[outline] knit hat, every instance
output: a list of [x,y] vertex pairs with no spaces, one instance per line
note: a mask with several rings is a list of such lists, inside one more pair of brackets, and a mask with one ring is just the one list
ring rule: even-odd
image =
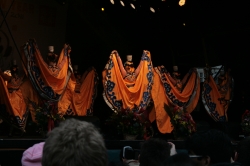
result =
[[42,157],[44,142],[40,142],[42,143],[34,144],[34,145],[23,152],[23,155],[21,160],[22,166],[42,166],[41,161],[42,163]]

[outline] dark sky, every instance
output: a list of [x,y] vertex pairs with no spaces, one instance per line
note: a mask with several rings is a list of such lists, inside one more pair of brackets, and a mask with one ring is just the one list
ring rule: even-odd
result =
[[[178,4],[178,0],[168,0],[164,1],[158,0],[138,0],[135,2],[136,10],[132,9],[128,4],[128,0],[124,1],[126,6],[122,7],[118,0],[112,5],[109,0],[69,0],[69,5],[66,40],[72,45],[72,51],[71,56],[73,64],[78,64],[82,71],[93,65],[97,70],[101,80],[101,72],[108,60],[110,52],[115,49],[118,51],[124,62],[127,54],[132,54],[134,63],[138,65],[143,49],[151,50],[153,66],[164,65],[168,70],[172,70],[172,65],[178,65],[182,75],[186,74],[191,67],[203,67],[207,62],[210,66],[221,65],[225,65],[231,67],[233,76],[235,80],[235,90],[233,102],[228,112],[234,117],[236,111],[239,117],[244,109],[249,107],[248,102],[242,103],[242,97],[245,96],[245,101],[249,101],[249,75],[244,73],[249,73],[247,56],[248,57],[250,53],[249,45],[250,29],[250,13],[247,4],[241,3],[235,1],[217,0],[186,0],[186,4],[181,7]],[[108,109],[101,96],[102,86],[100,82],[99,93],[95,106],[98,109]],[[150,5],[155,8],[156,12],[152,13],[149,9]],[[100,11],[103,6],[104,11]]]

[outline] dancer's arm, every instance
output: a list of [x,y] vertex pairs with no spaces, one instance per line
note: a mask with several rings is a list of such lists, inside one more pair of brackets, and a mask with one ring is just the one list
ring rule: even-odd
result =
[[185,84],[187,80],[187,79],[190,75],[190,73],[189,73],[185,75],[181,82],[183,84]]
[[143,64],[144,58],[149,52],[148,51],[144,51],[142,56],[141,59],[141,60],[138,66],[135,71],[135,76],[137,77],[142,68]]
[[123,66],[122,60],[121,59],[117,51],[112,51],[112,55],[113,53],[116,57],[119,65],[120,71],[122,75],[123,79],[125,77],[127,73]]
[[64,46],[64,55],[62,60],[57,66],[59,70],[62,69],[67,60],[67,58],[69,54],[71,51],[70,46],[66,44]]
[[0,76],[6,81],[10,81],[12,77],[6,74],[3,73],[5,72],[2,72],[1,68],[0,70]]

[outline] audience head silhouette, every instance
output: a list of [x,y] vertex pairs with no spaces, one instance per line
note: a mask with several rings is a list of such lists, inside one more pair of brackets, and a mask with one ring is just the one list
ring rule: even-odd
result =
[[140,152],[139,162],[140,160],[140,166],[165,166],[167,161],[167,159],[170,155],[170,152],[171,146],[167,141],[157,138],[150,138],[143,143]]
[[187,148],[189,151],[190,155],[193,155],[193,158],[202,165],[208,165],[225,162],[230,164],[233,151],[233,146],[232,148],[231,140],[228,135],[227,135],[221,131],[213,129],[210,130],[205,132],[199,132],[195,133],[192,137],[187,140]]
[[68,119],[60,123],[58,127],[54,128],[51,132],[48,133],[48,137],[45,142],[43,150],[42,165],[45,166],[85,166],[83,165],[90,166],[107,166],[108,161],[107,158],[107,151],[105,145],[104,140],[102,136],[92,123],[77,120],[72,118],[73,119]]
[[249,136],[245,138],[238,144],[237,151],[237,156],[236,154],[237,159],[236,160],[245,166],[250,165],[250,136]]

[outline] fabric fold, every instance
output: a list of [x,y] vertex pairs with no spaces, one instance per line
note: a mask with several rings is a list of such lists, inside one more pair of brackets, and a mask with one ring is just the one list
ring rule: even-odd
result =
[[227,72],[223,78],[222,80],[217,83],[216,83],[214,78],[210,74],[208,78],[209,79],[206,79],[203,85],[202,94],[202,101],[208,114],[216,121],[226,121],[228,120],[227,116],[227,112],[229,105],[231,102],[233,86],[232,85],[233,81],[231,77],[228,72]]
[[31,113],[33,122],[35,120],[34,115],[34,108],[31,106],[30,101],[32,101],[36,103],[40,102],[39,101],[38,97],[35,91],[33,90],[29,81],[27,78],[22,80],[22,84],[17,88],[13,91],[14,90],[9,91],[10,88],[11,90],[11,83],[7,82],[7,86],[5,81],[0,75],[0,104],[3,106],[1,110],[1,117],[13,126],[25,132],[26,124],[29,113],[30,111]]
[[105,69],[102,73],[103,81],[102,79],[104,89],[103,94],[104,99],[108,106],[114,111],[129,110],[137,112],[142,109],[146,109],[151,99],[151,92],[153,81],[153,68],[151,60],[151,56],[149,52],[147,55],[143,56],[141,60],[143,64],[140,71],[138,75],[134,81],[125,80],[122,76],[119,66],[117,58],[114,54],[111,54],[110,58],[107,64]]
[[189,113],[191,113],[195,108],[198,102],[200,94],[200,79],[196,70],[192,69],[187,74],[185,77],[188,79],[184,83],[181,91],[175,87],[175,86],[171,81],[171,77],[167,71],[164,66],[159,66],[154,68],[154,83],[152,87],[152,98],[154,102],[154,107],[153,111],[151,111],[149,115],[149,119],[152,123],[155,119],[160,132],[163,133],[170,133],[173,129],[171,125],[170,118],[164,108],[164,103],[170,107],[176,107],[174,106],[182,107]]
[[63,115],[85,116],[92,116],[93,114],[93,105],[97,95],[97,87],[99,79],[98,75],[95,69],[93,67],[84,72],[81,79],[81,84],[79,85],[79,89],[76,89],[76,83],[77,85],[76,79],[73,74],[71,77],[66,88],[66,89],[61,98],[58,102],[58,114]]
[[[23,66],[25,71],[27,75],[30,79],[32,84],[37,91],[43,99],[53,101],[58,101],[61,95],[64,91],[71,75],[72,70],[69,70],[71,67],[69,55],[67,55],[67,58],[65,63],[62,67],[62,68],[57,70],[54,72],[50,70],[48,65],[44,60],[41,54],[37,44],[35,40],[33,39],[29,39],[21,48]],[[67,53],[67,49],[62,49],[57,64],[59,64],[62,62],[63,58]]]

